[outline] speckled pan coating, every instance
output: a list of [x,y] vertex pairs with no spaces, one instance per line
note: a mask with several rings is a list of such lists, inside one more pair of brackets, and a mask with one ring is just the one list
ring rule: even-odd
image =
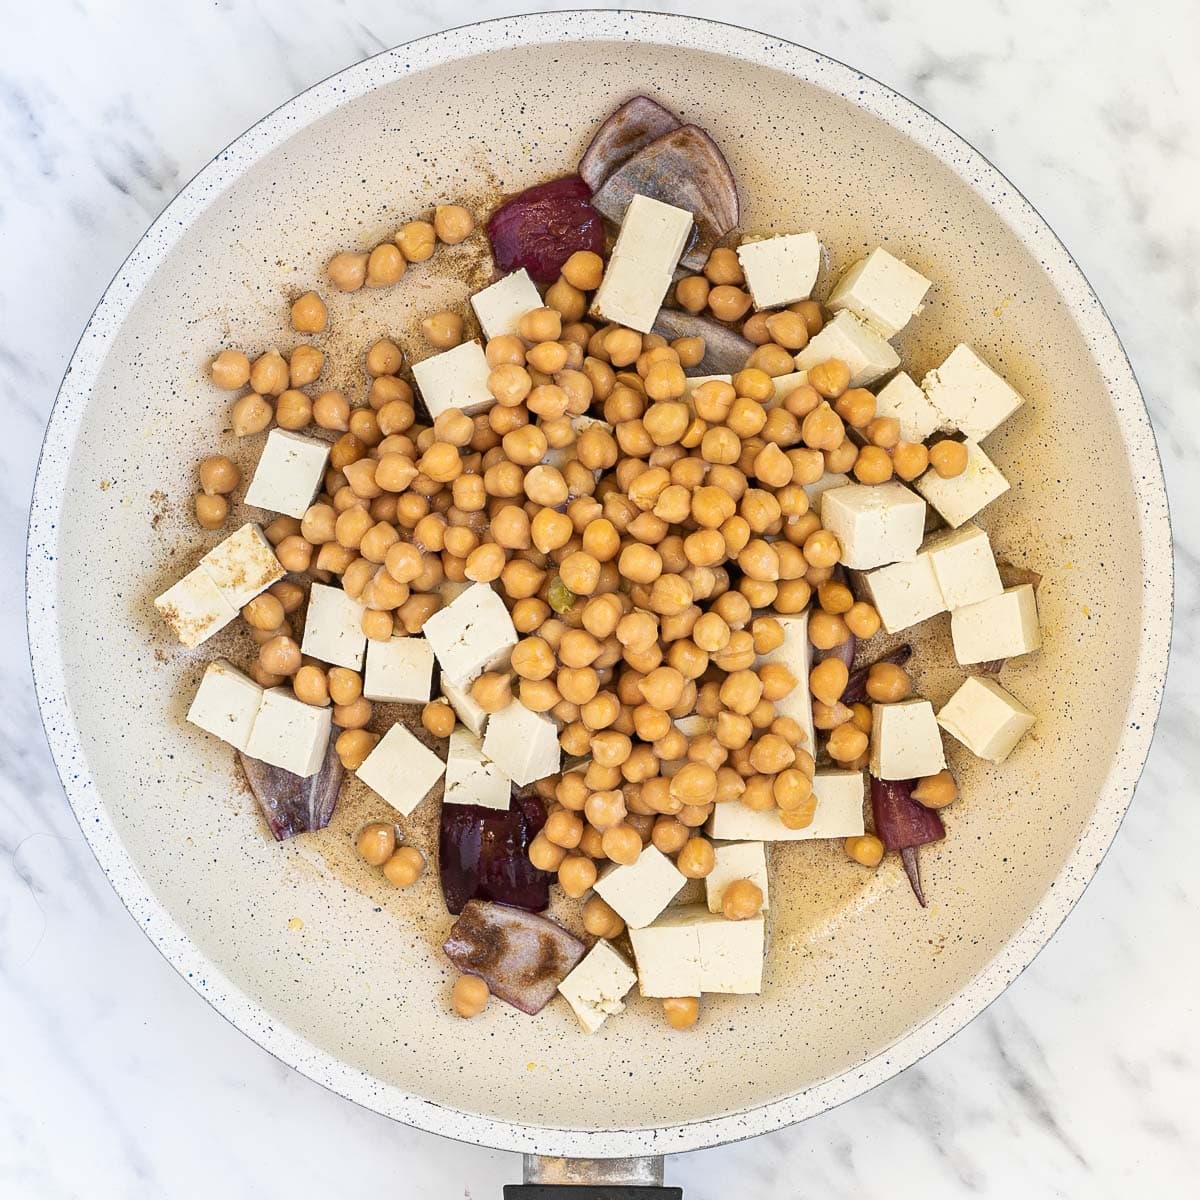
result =
[[[766,1131],[822,1111],[895,1074],[967,1023],[1033,958],[1078,898],[1116,832],[1148,750],[1166,662],[1172,587],[1167,504],[1150,428],[1130,367],[1099,303],[1061,245],[1006,179],[928,114],[847,67],[756,32],[666,15],[587,12],[508,19],[435,35],[357,65],[285,105],[220,154],[162,215],[129,258],[83,334],[51,419],[36,488],[29,542],[30,631],[42,716],[69,799],[112,884],[164,954],[221,1013],[282,1060],[348,1097],[413,1125],[482,1144],[559,1155],[611,1156],[684,1150]],[[223,346],[289,345],[285,300],[314,283],[332,251],[374,242],[439,198],[481,197],[567,168],[613,102],[648,87],[722,143],[743,186],[746,231],[819,229],[838,269],[880,242],[936,281],[927,308],[899,345],[916,378],[965,337],[1030,399],[989,448],[1014,486],[983,518],[1001,554],[1041,570],[1045,649],[1005,670],[1004,682],[1041,720],[1002,769],[960,763],[966,800],[945,814],[951,838],[923,855],[930,911],[919,911],[894,863],[871,876],[830,845],[795,845],[775,857],[772,945],[763,1000],[708,999],[700,1028],[686,1037],[667,1031],[654,1003],[638,1001],[594,1038],[582,1038],[563,1004],[532,1021],[499,1004],[468,1027],[445,1011],[450,974],[436,950],[447,928],[431,875],[403,894],[351,863],[349,831],[382,807],[352,790],[331,830],[281,846],[270,844],[222,749],[180,719],[207,657],[249,653],[235,632],[194,653],[180,651],[154,617],[150,599],[212,542],[186,519],[196,458],[229,446],[225,396],[204,381],[205,356]],[[328,351],[344,361],[332,377],[362,394],[349,351],[386,329],[420,350],[411,322],[441,302],[461,303],[480,271],[464,251],[455,274],[415,271],[392,292],[333,297]],[[941,617],[919,671],[924,690],[939,705],[959,682]],[[236,448],[252,463],[258,444]]]

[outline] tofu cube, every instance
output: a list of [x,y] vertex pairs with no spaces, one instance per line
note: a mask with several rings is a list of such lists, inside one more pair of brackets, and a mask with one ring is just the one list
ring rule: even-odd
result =
[[896,703],[874,704],[873,711],[870,762],[870,773],[880,780],[906,780],[934,775],[946,767],[941,736],[932,706],[928,701],[916,698]]
[[358,769],[356,775],[402,815],[408,816],[427,795],[444,773],[446,766],[438,755],[424,745],[402,723],[394,723]]
[[247,505],[291,516],[298,519],[303,517],[321,485],[330,449],[329,443],[275,427],[271,430],[244,499]]
[[484,335],[487,340],[500,336],[517,334],[520,320],[525,314],[542,306],[543,301],[527,270],[523,268],[504,277],[473,295],[471,303]]
[[842,311],[823,327],[795,357],[796,367],[806,372],[819,363],[832,359],[842,360],[848,365],[851,375],[849,387],[864,387],[888,375],[900,365],[899,357],[890,344],[851,312]]
[[201,564],[195,568],[154,600],[155,607],[184,647],[193,648],[214,634],[234,619],[239,614]]
[[224,658],[208,664],[198,690],[187,713],[187,721],[241,750],[246,752],[253,726],[263,700],[263,689]]
[[916,480],[915,487],[952,528],[957,528],[974,517],[987,505],[1010,489],[1009,483],[977,443],[968,439],[965,443],[968,457],[966,467],[961,475],[951,478],[942,478],[931,468]]
[[943,415],[943,428],[960,430],[969,440],[982,441],[1022,405],[1025,400],[1006,381],[965,344],[959,344],[940,366],[927,374],[922,384],[931,402]]
[[771,237],[743,243],[736,251],[756,309],[781,307],[810,297],[821,265],[821,246],[815,231]]
[[282,578],[285,572],[259,526],[248,522],[226,538],[201,559],[201,564],[221,592],[233,607],[239,610],[273,583]]
[[716,840],[794,841],[859,836],[864,832],[865,783],[861,771],[816,771],[813,781],[813,790],[818,800],[812,823],[801,829],[793,830],[783,824],[777,810],[763,812],[751,809],[737,800],[716,805],[708,824],[708,833]]
[[820,517],[822,508],[823,495],[832,489],[841,487],[853,482],[849,475],[834,472],[824,474],[821,479],[811,484],[803,485],[804,490],[809,499],[810,506]]
[[367,640],[361,626],[364,606],[341,589],[314,582],[310,591],[301,648],[303,653],[327,663],[355,670],[361,669]]
[[366,647],[366,669],[363,693],[368,700],[397,703],[425,703],[431,699],[434,656],[432,648],[425,638],[414,636],[394,636],[388,641],[370,640]]
[[995,763],[1003,762],[1028,730],[1035,724],[1036,718],[1024,705],[993,680],[977,676],[967,678],[937,715],[938,724],[979,757]]
[[469,685],[458,685],[451,682],[443,674],[440,681],[441,692],[454,710],[458,718],[466,728],[478,737],[483,737],[489,715],[471,696]]
[[943,424],[942,414],[931,402],[922,388],[906,372],[900,371],[876,394],[876,416],[881,417],[893,417],[899,422],[901,440],[914,443],[923,442],[934,434]]
[[460,685],[476,679],[481,673],[504,662],[518,640],[517,633],[502,599],[487,583],[474,583],[431,617],[423,625],[423,633],[433,648],[445,679]]
[[413,375],[431,417],[435,418],[451,409],[458,409],[470,416],[492,407],[496,400],[486,385],[491,370],[479,340],[469,340],[453,348],[429,357],[413,365]]
[[953,610],[1001,594],[1003,587],[987,533],[975,524],[967,523],[954,530],[941,531],[927,538],[920,557],[929,559],[946,608]]
[[507,812],[511,803],[512,782],[497,765],[486,756],[480,738],[465,728],[457,727],[450,735],[446,771],[444,802],[455,804],[472,804]]
[[760,841],[719,844],[715,847],[715,866],[705,880],[707,904],[710,912],[717,913],[722,911],[722,903],[727,887],[735,881],[749,879],[761,889],[763,896],[762,909],[769,908],[769,895],[767,861],[765,845]]
[[245,753],[251,757],[301,777],[309,777],[319,771],[325,759],[331,732],[331,709],[307,704],[299,700],[287,688],[273,688],[265,691],[245,748]]
[[902,484],[894,481],[878,485],[850,484],[824,492],[821,499],[821,523],[836,535],[842,548],[841,562],[852,569],[867,570],[894,562],[909,562],[916,558],[923,537],[926,509],[925,502]]
[[833,311],[849,310],[886,338],[890,338],[902,330],[913,316],[921,311],[923,298],[932,284],[929,280],[881,247],[852,266],[841,278],[826,302],[826,306]]
[[956,660],[963,665],[967,665],[1015,657],[1037,650],[1042,644],[1034,588],[1029,584],[1023,584],[1004,590],[998,595],[955,610],[951,615],[951,633]]
[[765,918],[761,913],[752,918],[735,921],[713,916],[697,923],[700,948],[702,992],[726,994],[756,994],[761,993],[765,943]]
[[603,319],[646,333],[651,331],[693,228],[692,213],[640,194],[635,194],[626,211],[619,234],[602,281],[593,301],[592,312]]
[[630,929],[642,928],[654,922],[687,881],[671,861],[652,845],[645,846],[636,862],[628,865],[610,864],[601,874],[595,885],[595,891],[623,918]]
[[699,936],[696,927],[698,920],[710,917],[703,906],[693,905],[668,910],[657,922],[640,928],[630,928],[628,932],[634,953],[640,994],[644,997],[699,997],[702,993],[702,971]]
[[557,728],[552,720],[527,708],[515,699],[505,708],[489,717],[483,743],[483,752],[515,785],[525,786],[558,772],[561,766],[561,754]]
[[895,563],[866,573],[865,581],[886,633],[896,633],[946,611],[947,605],[938,584],[929,554],[923,550],[910,562]]
[[585,1033],[595,1033],[610,1016],[624,1012],[624,998],[637,981],[637,976],[624,957],[608,941],[600,939],[558,986],[559,993],[567,1000]]
[[811,647],[807,635],[808,612],[795,615],[780,615],[776,618],[784,630],[784,641],[779,647],[759,657],[756,666],[778,663],[786,667],[798,681],[797,687],[776,702],[776,715],[796,720],[804,733],[803,747],[815,755],[815,736],[812,717],[811,698],[807,683],[811,669]]

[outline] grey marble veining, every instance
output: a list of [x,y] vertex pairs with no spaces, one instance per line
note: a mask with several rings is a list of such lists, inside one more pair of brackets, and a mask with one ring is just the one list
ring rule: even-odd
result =
[[[434,1197],[491,1197],[520,1173],[517,1157],[449,1144],[358,1109],[283,1067],[221,1020],[184,984],[135,927],[95,865],[62,796],[37,723],[20,618],[24,520],[43,425],[61,373],[97,296],[152,217],[207,158],[295,91],[369,53],[447,25],[512,11],[512,5],[312,0],[160,4],[147,0],[51,0],[10,15],[0,57],[0,393],[7,433],[0,441],[0,668],[4,701],[0,711],[0,1195],[37,1198],[357,1195],[380,1190]],[[690,1197],[1095,1196],[1179,1194],[1200,1150],[1200,1054],[1192,1040],[1200,978],[1193,949],[1200,890],[1192,864],[1200,830],[1194,782],[1200,772],[1197,619],[1200,602],[1200,427],[1193,415],[1200,378],[1200,77],[1193,60],[1200,37],[1200,12],[1187,0],[1148,0],[1147,4],[853,0],[830,6],[761,3],[750,12],[701,0],[657,7],[749,23],[853,63],[925,105],[979,147],[1027,194],[1075,255],[1112,315],[1148,397],[1173,498],[1179,587],[1175,655],[1158,738],[1130,816],[1087,896],[1040,959],[975,1023],[916,1067],[858,1100],[785,1133],[673,1160],[667,1173]]]

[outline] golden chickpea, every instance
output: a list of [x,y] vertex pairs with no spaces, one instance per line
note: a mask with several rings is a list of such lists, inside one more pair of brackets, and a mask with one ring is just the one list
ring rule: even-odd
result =
[[378,340],[368,349],[365,362],[367,373],[373,377],[390,376],[400,370],[404,362],[403,352],[392,340],[384,338]]
[[873,606],[868,603],[860,601],[854,603],[844,615],[844,621],[851,632],[859,639],[864,639],[872,637],[879,631],[881,623],[879,615]]
[[[354,729],[341,732],[335,742],[335,750],[342,765],[346,770],[355,771],[360,767],[378,743],[379,737],[363,729]],[[384,828],[393,834],[391,842],[384,842],[378,846],[379,860],[369,864],[375,866],[381,865],[390,855],[394,848],[394,827],[387,824]]]
[[707,462],[715,464],[731,465],[739,460],[742,448],[740,438],[733,430],[725,426],[713,426],[705,431],[700,444],[701,457]]
[[789,767],[778,773],[771,785],[771,794],[775,805],[782,811],[794,811],[809,803],[812,795],[812,782],[810,777],[796,767]]
[[510,680],[507,674],[496,672],[485,672],[472,683],[470,690],[471,697],[484,711],[490,714],[501,710],[512,701],[512,696]]
[[444,738],[449,737],[456,725],[456,716],[454,710],[444,698],[424,704],[421,715],[421,722],[424,728],[435,737]]
[[552,466],[538,465],[529,470],[525,477],[524,484],[525,495],[540,506],[555,507],[566,502],[569,495],[569,489],[561,472]]
[[830,733],[826,747],[831,758],[840,763],[850,763],[865,753],[868,747],[869,737],[851,721],[838,726]]
[[892,456],[895,473],[901,480],[910,481],[923,474],[929,465],[930,459],[929,451],[921,443],[898,442],[893,449]]
[[846,838],[844,844],[847,855],[855,862],[863,866],[872,868],[878,867],[883,858],[885,850],[883,842],[876,836],[872,834],[866,834]]
[[264,670],[276,675],[293,676],[301,667],[301,654],[299,645],[289,636],[281,635],[270,638],[259,647],[259,660]]
[[899,422],[896,418],[888,416],[874,418],[866,427],[865,433],[869,441],[876,446],[891,450],[895,448],[900,442],[900,429]]
[[834,567],[841,557],[841,547],[836,536],[830,530],[818,529],[806,538],[803,544],[803,551],[806,561],[813,567]]
[[226,495],[234,490],[240,482],[240,472],[235,464],[225,455],[215,455],[203,459],[199,465],[199,478],[202,491],[206,496]]
[[250,378],[251,369],[248,357],[242,352],[230,350],[223,350],[215,357],[210,365],[211,378],[218,387],[227,390],[236,390],[246,386]]
[[393,824],[382,822],[373,822],[364,826],[357,835],[356,850],[362,860],[369,865],[375,867],[382,866],[393,854],[396,844],[396,830]]
[[436,246],[436,234],[434,226],[430,222],[417,220],[408,222],[396,232],[394,239],[405,260],[410,263],[426,261],[432,257]]
[[558,869],[558,884],[567,896],[574,899],[580,898],[594,886],[597,876],[597,870],[593,861],[581,854],[571,854],[564,858]]
[[750,309],[752,302],[750,295],[738,286],[723,284],[712,287],[708,296],[708,308],[718,320],[733,322],[741,319]]
[[[647,396],[653,401],[671,401],[683,396],[686,390],[686,379],[682,366],[676,361],[661,361],[654,364],[647,373],[644,383]],[[657,444],[667,444],[665,441]]]
[[662,575],[663,565],[661,555],[651,546],[634,543],[626,546],[621,552],[618,567],[620,575],[634,583],[651,584]]
[[377,287],[390,286],[396,283],[403,277],[407,265],[403,254],[397,245],[390,243],[383,243],[373,248],[368,257],[365,278],[365,282],[368,287]]
[[540,680],[548,678],[556,669],[555,656],[549,645],[540,637],[527,637],[518,641],[511,654],[511,667],[523,679]]
[[820,650],[830,650],[845,643],[850,634],[843,617],[817,609],[810,614],[808,631],[810,643]]
[[278,598],[268,591],[252,598],[242,610],[242,616],[253,629],[267,631],[276,630],[283,624],[285,616],[284,607]]
[[531,343],[556,342],[561,335],[562,325],[561,315],[551,307],[540,307],[523,314],[519,320],[518,329],[521,337]]
[[305,428],[312,419],[312,404],[307,394],[295,389],[287,389],[278,397],[275,413],[276,421],[280,428],[293,431]]
[[546,305],[558,312],[563,319],[569,322],[576,322],[585,315],[587,308],[587,297],[581,290],[573,286],[565,278],[561,278],[548,288],[545,297]]
[[685,682],[684,676],[675,668],[668,666],[661,666],[652,671],[640,681],[639,688],[645,701],[658,709],[667,710],[674,706],[680,699],[683,693]]
[[312,402],[311,417],[319,427],[344,433],[349,428],[350,406],[344,394],[338,391],[328,391],[321,394]]
[[674,997],[663,999],[662,1003],[665,1019],[671,1028],[682,1031],[691,1028],[697,1023],[699,1015],[699,999],[695,997]]
[[477,547],[466,556],[464,572],[466,578],[475,582],[492,582],[500,576],[506,563],[506,554],[504,548],[495,543],[487,543]]
[[308,291],[297,298],[292,304],[290,313],[292,327],[298,332],[313,334],[321,332],[326,328],[328,317],[327,307],[321,297],[314,292]]
[[848,683],[849,671],[845,664],[838,658],[828,658],[815,665],[810,673],[809,683],[812,694],[823,703],[833,705],[840,699]]
[[876,410],[876,397],[865,388],[850,388],[842,393],[837,399],[833,407],[838,416],[848,425],[856,429],[862,429],[868,426],[874,417]]
[[546,840],[558,847],[569,850],[577,848],[582,838],[584,826],[582,821],[576,812],[564,808],[551,813],[547,818],[542,833]]
[[559,566],[559,576],[565,586],[576,596],[590,595],[595,591],[599,580],[600,562],[592,555],[581,550],[573,552],[563,559]]
[[549,872],[556,872],[561,864],[567,853],[565,849],[550,842],[543,833],[539,833],[532,840],[529,846],[528,854],[530,862],[536,869]]
[[763,682],[755,672],[747,669],[733,671],[729,673],[721,684],[720,697],[723,705],[734,712],[747,716],[762,698]]
[[937,774],[919,779],[912,792],[913,798],[926,808],[939,809],[948,805],[957,799],[958,793],[956,782],[948,770],[943,770]]
[[628,823],[622,823],[607,830],[602,834],[601,847],[606,857],[620,865],[631,865],[637,862],[642,850],[642,840],[636,829]]
[[451,1000],[453,1010],[458,1016],[468,1019],[478,1016],[485,1010],[490,996],[490,991],[486,982],[475,975],[461,975],[454,983]]
[[679,851],[676,860],[676,867],[686,878],[699,879],[707,877],[715,867],[715,853],[711,842],[700,836],[694,836],[689,839]]
[[567,365],[568,351],[562,343],[555,341],[543,341],[533,346],[527,353],[526,358],[529,366],[545,375],[552,375],[561,370]]
[[582,534],[582,548],[584,552],[591,555],[601,563],[610,561],[616,557],[620,548],[620,536],[611,521],[603,516],[588,523]]
[[303,702],[318,707],[325,707],[330,703],[326,673],[321,667],[309,664],[300,666],[293,679],[293,690],[297,698]]
[[912,693],[912,680],[903,667],[891,663],[881,662],[873,665],[868,672],[865,689],[870,699],[882,703],[894,703],[908,698]]
[[311,567],[313,546],[298,535],[294,535],[284,538],[275,548],[276,556],[287,571],[295,573],[304,573]]
[[686,369],[698,366],[703,359],[706,351],[706,343],[702,337],[693,336],[675,339],[671,343],[671,347],[677,355],[680,366]]
[[412,846],[399,846],[383,865],[383,872],[388,881],[398,888],[407,888],[416,882],[425,871],[426,863],[424,857],[418,849]]
[[807,344],[810,336],[806,321],[800,314],[787,310],[767,316],[765,323],[772,339],[784,348],[794,351],[802,350]]
[[729,883],[724,892],[721,903],[722,912],[727,919],[735,921],[746,920],[756,916],[761,910],[764,898],[761,888],[750,879],[738,879]]
[[289,374],[287,363],[277,351],[271,349],[256,359],[251,368],[250,385],[252,391],[261,395],[279,396],[288,388]]
[[849,386],[851,376],[849,366],[841,360],[831,359],[815,365],[808,372],[808,384],[820,394],[828,399],[835,399],[841,396]]
[[562,276],[574,287],[583,291],[593,291],[598,288],[603,276],[604,265],[601,256],[591,251],[580,250],[571,254],[562,267]]
[[463,319],[459,314],[449,311],[441,311],[422,320],[421,329],[427,341],[436,348],[442,350],[453,348],[462,342],[464,328]]
[[786,740],[779,736],[768,732],[759,737],[751,747],[749,761],[754,770],[762,774],[775,775],[791,766],[795,760],[795,752]]
[[845,430],[842,420],[827,403],[823,403],[804,417],[801,429],[801,435],[805,445],[813,449],[824,450],[832,450],[840,446],[845,440]]
[[795,371],[795,365],[792,353],[777,343],[769,341],[755,349],[747,359],[746,367],[760,370],[773,378],[782,377]]
[[309,385],[318,379],[324,367],[324,355],[322,351],[312,346],[303,344],[294,348],[289,358],[289,382],[291,387],[298,388]]
[[685,276],[675,286],[675,297],[681,308],[690,313],[697,315],[707,307],[711,288],[709,280],[702,275]]
[[858,449],[853,466],[853,474],[859,482],[866,484],[882,484],[893,477],[893,460],[887,450],[875,445],[868,445]]
[[751,630],[755,652],[760,655],[768,653],[782,646],[785,639],[785,634],[782,624],[776,619],[772,617],[761,617],[754,620]]
[[326,269],[329,279],[338,290],[350,292],[359,290],[365,284],[368,267],[368,255],[364,253],[341,252],[330,259]]
[[856,703],[850,706],[852,714],[851,719],[856,728],[869,735],[872,728],[872,712],[869,705],[862,703]]
[[719,247],[712,250],[704,266],[704,275],[712,284],[723,285],[741,284],[746,280],[736,251],[728,248]]
[[230,415],[231,427],[235,436],[240,437],[252,436],[265,430],[271,423],[274,415],[271,404],[262,396],[254,392],[248,392],[233,404]]
[[965,471],[968,460],[967,449],[963,443],[947,440],[942,440],[935,443],[929,450],[929,464],[941,478],[953,478],[961,475]]

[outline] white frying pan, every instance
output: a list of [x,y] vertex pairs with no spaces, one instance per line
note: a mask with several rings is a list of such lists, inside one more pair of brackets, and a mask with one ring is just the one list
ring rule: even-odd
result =
[[[1166,497],[1147,414],[1115,332],[1069,255],[1008,181],[924,111],[847,67],[759,33],[668,15],[586,12],[510,18],[436,35],[360,63],[283,106],[218,156],[159,217],[108,290],[81,339],[51,419],[38,478],[29,541],[30,632],[42,716],[68,797],[111,883],[163,953],[222,1014],[285,1062],[351,1099],[399,1120],[458,1139],[560,1159],[646,1159],[774,1130],[852,1098],[914,1062],[978,1014],[1031,960],[1079,897],[1118,828],[1148,750],[1166,665],[1172,588]],[[770,954],[762,999],[707,997],[701,1024],[686,1036],[667,1030],[653,1002],[639,1002],[589,1039],[559,1003],[534,1020],[498,1003],[470,1024],[447,1012],[450,970],[438,949],[449,925],[433,873],[404,893],[354,864],[349,833],[379,807],[351,787],[329,831],[271,843],[224,750],[181,720],[205,660],[224,650],[245,658],[238,634],[189,654],[174,644],[149,603],[208,544],[188,516],[197,459],[235,444],[225,429],[227,397],[207,384],[202,364],[220,346],[288,346],[285,299],[320,281],[334,250],[370,246],[439,199],[475,202],[571,169],[594,126],[621,98],[654,92],[717,137],[740,180],[747,232],[818,228],[836,267],[882,242],[937,282],[929,306],[899,344],[914,375],[966,339],[998,367],[1030,401],[995,440],[994,456],[1015,486],[984,515],[1000,555],[1040,570],[1045,649],[1006,668],[1005,683],[1040,716],[1038,726],[1003,768],[956,759],[964,799],[947,812],[948,840],[921,853],[930,909],[916,906],[897,862],[866,873],[833,845],[804,843],[776,853]],[[360,349],[384,331],[408,342],[416,317],[463,300],[487,266],[465,250],[438,271],[413,270],[396,289],[331,298],[333,381],[361,396]],[[916,659],[921,689],[939,703],[960,680],[937,621]],[[595,1168],[531,1159],[531,1179],[596,1179]],[[648,1184],[661,1180],[661,1163],[614,1164],[607,1177]],[[428,839],[430,818],[417,811],[409,836]]]

